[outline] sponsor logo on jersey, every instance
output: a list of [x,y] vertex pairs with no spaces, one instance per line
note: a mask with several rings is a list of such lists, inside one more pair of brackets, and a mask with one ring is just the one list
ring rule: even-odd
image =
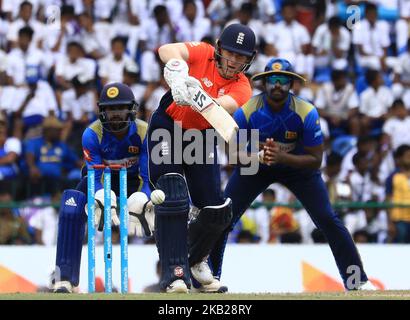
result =
[[295,149],[296,147],[296,143],[287,143],[275,142],[278,144],[279,148],[282,152],[288,153]]
[[225,94],[225,90],[226,89],[223,88],[219,89],[218,93],[218,97],[224,96]]
[[69,198],[67,201],[66,199],[65,205],[70,206],[77,207],[77,205],[73,197]]
[[285,138],[288,139],[296,139],[297,137],[297,132],[291,131],[286,131],[285,134]]
[[128,152],[134,154],[138,154],[139,152],[139,147],[135,146],[129,146],[128,148]]

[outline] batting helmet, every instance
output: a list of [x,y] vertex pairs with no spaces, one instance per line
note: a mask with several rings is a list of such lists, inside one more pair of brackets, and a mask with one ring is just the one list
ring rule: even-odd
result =
[[[99,118],[105,129],[112,132],[118,132],[128,127],[136,119],[136,115],[138,104],[131,89],[127,85],[120,83],[111,83],[104,86],[100,94],[99,100],[97,104],[99,108]],[[126,109],[122,110],[121,107]]]
[[249,57],[249,62],[244,65],[240,72],[246,71],[252,63],[256,55],[256,49],[255,51],[256,42],[256,38],[254,33],[252,29],[244,25],[237,23],[228,26],[223,30],[219,38],[216,43],[215,54],[215,59],[218,63],[222,57],[220,50],[221,49],[227,50],[241,55]]

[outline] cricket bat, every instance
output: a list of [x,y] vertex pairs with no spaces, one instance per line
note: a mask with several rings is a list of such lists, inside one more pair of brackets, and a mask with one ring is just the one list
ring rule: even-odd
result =
[[219,104],[211,97],[209,95],[204,89],[199,86],[190,87],[190,93],[192,98],[192,102],[191,106],[202,115],[224,140],[227,144],[236,133],[239,129],[239,128],[232,116]]

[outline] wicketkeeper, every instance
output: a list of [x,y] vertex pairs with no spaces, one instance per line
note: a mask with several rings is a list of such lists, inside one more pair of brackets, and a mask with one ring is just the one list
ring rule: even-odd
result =
[[[231,199],[222,197],[220,182],[220,169],[217,163],[217,153],[215,139],[206,142],[205,130],[212,128],[201,114],[193,109],[193,97],[189,88],[200,86],[226,110],[231,114],[251,97],[251,88],[248,80],[243,72],[248,69],[255,56],[255,35],[249,27],[239,24],[232,24],[224,29],[214,47],[206,43],[195,42],[168,44],[159,48],[159,56],[165,64],[164,75],[170,89],[162,98],[159,106],[152,116],[148,130],[149,168],[150,182],[165,193],[165,201],[160,205],[155,206],[156,241],[162,270],[160,284],[161,289],[166,292],[187,292],[191,286],[190,273],[197,282],[200,291],[216,291],[221,290],[219,282],[210,272],[204,272],[203,268],[208,268],[206,258],[221,232],[231,223]],[[183,158],[184,151],[191,141],[182,141],[174,131],[175,125],[184,133],[189,129],[203,134],[203,142],[200,146],[203,152],[200,160],[190,164]],[[200,209],[197,219],[190,224],[188,233],[188,215],[191,203]],[[158,150],[166,161],[159,163],[154,158]],[[168,137],[158,138],[157,133],[165,131],[169,133]]]
[[[100,164],[108,165],[113,164],[127,166],[127,183],[129,219],[129,235],[148,236],[152,234],[154,222],[154,215],[152,206],[143,206],[148,202],[151,192],[149,184],[147,165],[147,145],[146,141],[147,123],[136,118],[136,114],[138,105],[130,88],[121,83],[111,83],[103,87],[98,103],[99,111],[99,119],[94,122],[84,131],[82,141],[84,157],[88,166]],[[79,285],[80,264],[82,247],[85,233],[87,193],[87,171],[85,166],[82,173],[83,177],[76,189],[65,190],[62,196],[60,208],[57,246],[56,265],[57,269],[56,274],[59,278],[55,283],[54,291],[61,293],[70,293],[74,287]],[[103,170],[95,170],[95,223],[102,232],[104,205],[104,192],[102,182]],[[120,222],[117,213],[117,196],[119,192],[119,173],[113,170],[112,175],[111,205],[112,211],[112,223],[117,226]]]

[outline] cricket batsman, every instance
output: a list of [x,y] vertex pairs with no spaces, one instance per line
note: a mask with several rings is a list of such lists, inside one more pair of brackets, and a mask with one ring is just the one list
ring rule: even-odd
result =
[[[217,160],[216,139],[205,139],[205,130],[214,130],[201,114],[193,109],[192,88],[200,86],[224,109],[232,114],[251,97],[251,86],[244,73],[255,58],[255,35],[249,27],[239,24],[232,24],[225,28],[216,42],[215,48],[207,43],[197,42],[166,44],[159,48],[159,55],[164,65],[164,77],[171,89],[162,97],[158,108],[153,114],[148,128],[149,174],[151,183],[165,193],[165,201],[160,205],[155,206],[155,237],[161,265],[160,287],[162,291],[186,293],[191,286],[190,273],[197,282],[197,286],[205,290],[221,290],[220,285],[210,272],[204,272],[203,268],[209,268],[206,262],[206,258],[222,231],[229,226],[231,219],[231,200],[222,196],[220,182],[220,170]],[[198,143],[203,152],[200,160],[189,164],[184,156],[179,162],[178,157],[182,157],[190,141],[181,141],[183,137],[178,137],[175,127],[184,133],[188,131],[198,133],[204,138]],[[188,215],[191,204],[200,209],[197,219],[188,226]],[[159,162],[154,159],[158,149],[166,161]],[[156,134],[165,131],[170,134],[157,140]]]
[[[374,286],[369,282],[363,267],[360,256],[351,236],[340,219],[332,209],[328,194],[319,169],[322,162],[323,146],[323,138],[319,122],[319,116],[316,109],[312,104],[293,95],[290,90],[295,79],[305,81],[302,77],[294,72],[291,64],[285,59],[273,58],[267,63],[264,72],[254,75],[251,80],[262,80],[264,89],[262,93],[253,97],[241,108],[235,112],[234,117],[240,129],[246,130],[259,129],[259,141],[263,148],[258,154],[260,165],[257,174],[251,175],[241,175],[239,166],[235,169],[227,185],[224,196],[232,200],[233,217],[229,227],[220,238],[211,253],[209,261],[214,276],[220,280],[222,265],[222,261],[227,238],[230,231],[257,196],[273,183],[280,183],[288,188],[302,204],[316,225],[326,236],[345,286],[349,290],[353,289],[374,290]],[[355,267],[361,278],[356,284],[348,279]],[[238,150],[247,150],[247,145],[243,144]]]
[[[82,139],[83,153],[87,166],[102,164],[107,165],[113,164],[127,166],[127,183],[129,219],[129,235],[150,236],[153,229],[154,219],[154,213],[148,206],[144,206],[151,194],[149,184],[147,164],[147,146],[146,141],[147,123],[136,118],[137,106],[133,93],[129,87],[121,83],[111,83],[103,87],[99,99],[99,119],[94,122],[84,131]],[[56,260],[56,272],[57,278],[54,285],[54,292],[61,293],[71,293],[74,287],[79,286],[79,278],[82,247],[85,233],[87,193],[87,171],[85,166],[82,173],[83,177],[76,189],[65,190],[62,196],[60,208]],[[102,182],[103,170],[95,170],[95,225],[99,226],[103,220],[104,202],[104,192]],[[115,226],[120,223],[117,213],[117,196],[119,192],[119,173],[113,170],[112,175],[111,205],[112,211],[112,222]]]

